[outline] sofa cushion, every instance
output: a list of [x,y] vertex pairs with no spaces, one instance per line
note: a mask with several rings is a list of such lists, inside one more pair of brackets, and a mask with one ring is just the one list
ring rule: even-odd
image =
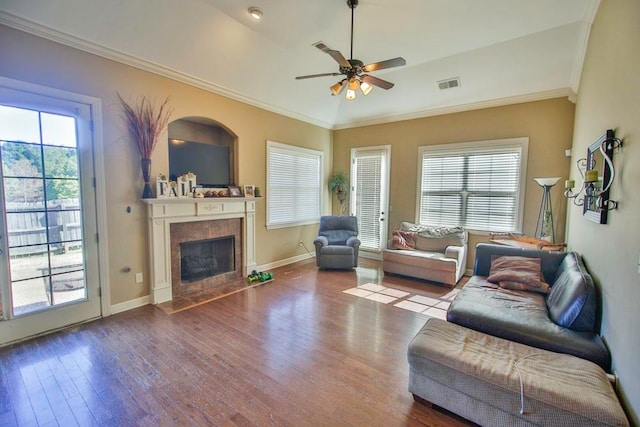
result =
[[539,258],[541,261],[542,279],[549,284],[553,283],[557,273],[559,266],[565,257],[566,252],[547,251],[531,249],[527,249],[484,243],[480,243],[476,245],[475,260],[473,274],[485,277],[489,275],[492,255],[522,256],[532,258]]
[[549,293],[550,289],[549,285],[541,280],[541,272],[540,259],[517,256],[504,256],[494,255],[492,259],[490,274],[487,280],[493,283],[498,283],[501,288],[544,293]]
[[354,237],[358,235],[358,229],[357,218],[354,216],[322,216],[320,219],[319,235],[327,238],[329,245],[337,245],[344,244],[350,237]]
[[464,246],[467,241],[467,232],[461,227],[429,226],[415,224],[407,222],[402,222],[400,228],[401,231],[416,233],[416,240],[415,249],[422,251],[444,252],[448,246]]
[[319,235],[327,238],[329,245],[344,245],[349,238],[357,235],[358,234],[350,230],[328,230],[326,231],[321,231],[318,233]]
[[479,276],[473,276],[455,297],[447,312],[448,321],[495,336],[552,351],[574,355],[594,362],[608,370],[610,365],[610,355],[600,337],[594,333],[579,332],[558,325],[549,318],[544,294],[503,289]]
[[596,332],[597,298],[594,283],[577,253],[571,252],[566,255],[557,272],[551,291],[546,300],[550,318],[558,325],[580,332]]
[[389,243],[389,247],[393,249],[399,249],[414,250],[416,246],[416,233],[400,230],[396,230],[392,232],[392,238]]

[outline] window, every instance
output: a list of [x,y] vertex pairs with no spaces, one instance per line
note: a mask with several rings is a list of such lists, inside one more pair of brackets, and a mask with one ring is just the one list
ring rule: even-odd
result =
[[267,141],[267,228],[279,228],[318,222],[321,214],[323,152]]
[[522,228],[522,212],[524,181],[526,170],[526,157],[528,149],[528,138],[511,139],[421,147],[419,154],[419,185],[417,223],[432,225],[461,226],[471,230],[505,232],[520,232]]

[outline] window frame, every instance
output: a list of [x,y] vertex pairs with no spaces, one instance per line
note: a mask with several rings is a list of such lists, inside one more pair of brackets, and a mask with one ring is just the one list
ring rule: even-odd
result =
[[[267,140],[266,155],[266,181],[267,185],[266,202],[266,227],[268,230],[292,227],[319,223],[323,210],[324,167],[324,152],[317,150]],[[278,222],[272,223],[271,212],[271,207],[274,202],[270,197],[273,193],[271,190],[271,153],[273,149],[284,151],[293,156],[298,156],[317,159],[318,165],[318,178],[317,197],[318,203],[317,208],[317,215],[311,219],[297,219],[287,222]]]
[[[415,223],[419,223],[421,215],[422,175],[423,158],[425,153],[441,155],[464,155],[471,154],[488,153],[510,149],[519,149],[521,154],[520,159],[519,181],[518,184],[515,221],[515,228],[509,232],[518,233],[522,233],[523,228],[524,210],[528,156],[529,137],[519,137],[515,138],[476,141],[457,143],[442,144],[418,147],[418,158],[417,171]],[[481,235],[487,235],[493,230],[484,230],[467,228],[468,231]]]

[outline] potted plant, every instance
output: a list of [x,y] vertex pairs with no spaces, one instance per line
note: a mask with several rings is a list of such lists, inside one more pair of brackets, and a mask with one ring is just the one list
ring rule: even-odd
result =
[[346,190],[347,182],[347,178],[344,172],[338,171],[330,177],[328,184],[329,190],[332,193],[344,192]]
[[344,211],[344,203],[347,197],[348,180],[344,172],[338,171],[330,177],[328,184],[329,191],[336,194],[341,206],[341,211]]

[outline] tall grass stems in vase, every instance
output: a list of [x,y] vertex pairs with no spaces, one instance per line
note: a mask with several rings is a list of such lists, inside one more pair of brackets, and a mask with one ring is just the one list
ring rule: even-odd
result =
[[141,97],[138,103],[133,106],[125,101],[118,92],[117,95],[123,109],[123,118],[125,119],[131,138],[135,141],[141,157],[141,165],[144,182],[144,187],[142,197],[144,199],[154,197],[149,183],[151,168],[151,156],[157,142],[159,136],[167,125],[171,114],[174,110],[168,107],[169,98],[168,97],[160,104],[159,108],[146,96]]

